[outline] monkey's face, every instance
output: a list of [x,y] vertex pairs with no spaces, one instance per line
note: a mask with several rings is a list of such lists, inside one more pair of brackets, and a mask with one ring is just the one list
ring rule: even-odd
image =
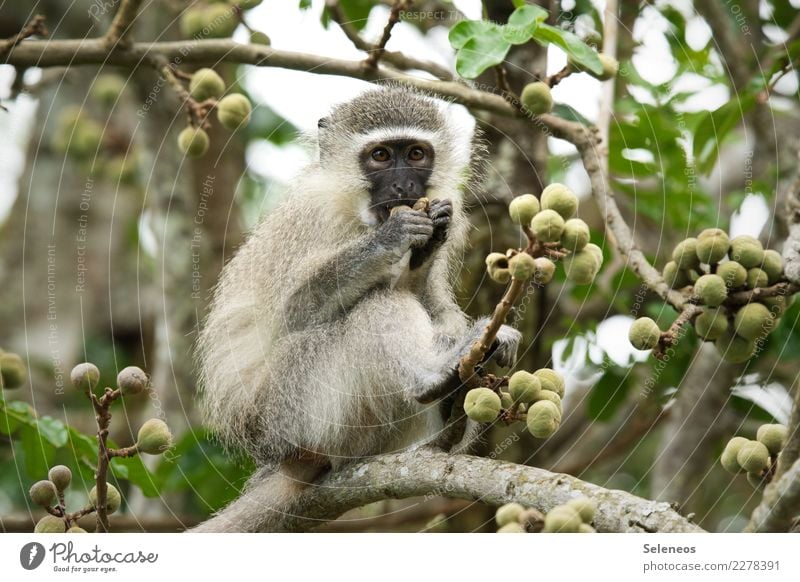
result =
[[389,217],[392,208],[401,205],[411,206],[419,199],[426,196],[430,179],[434,166],[434,148],[428,141],[416,139],[393,139],[368,143],[362,150],[359,156],[362,172],[369,182],[370,210],[381,223]]

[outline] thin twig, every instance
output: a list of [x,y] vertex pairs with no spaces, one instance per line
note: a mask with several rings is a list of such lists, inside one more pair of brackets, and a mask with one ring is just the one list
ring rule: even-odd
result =
[[110,458],[107,442],[111,417],[110,407],[114,400],[119,397],[121,393],[119,389],[106,388],[103,395],[99,399],[93,393],[87,392],[95,409],[97,423],[98,461],[95,475],[97,520],[96,521],[96,533],[109,532],[107,505],[107,494],[108,490],[107,477]]
[[395,0],[390,11],[389,17],[384,29],[381,37],[367,57],[366,64],[370,67],[375,68],[385,52],[385,48],[391,36],[392,31],[394,27],[400,20],[400,12],[406,9],[409,4],[409,0]]
[[40,36],[44,37],[49,36],[49,32],[45,25],[45,17],[42,15],[35,15],[22,29],[18,34],[6,40],[0,41],[0,59],[4,59],[12,50],[24,40],[32,36]]
[[125,48],[131,44],[130,37],[130,32],[141,6],[142,0],[121,0],[113,20],[104,38],[106,45],[110,48]]
[[569,76],[574,72],[571,67],[565,66],[561,70],[546,78],[545,81],[551,88],[557,85],[564,79]]

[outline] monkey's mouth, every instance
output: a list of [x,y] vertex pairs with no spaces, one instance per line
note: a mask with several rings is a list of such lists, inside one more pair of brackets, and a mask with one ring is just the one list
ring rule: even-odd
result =
[[393,199],[389,201],[374,205],[371,209],[381,224],[389,218],[393,209],[402,206],[412,207],[418,200],[424,196],[418,197]]

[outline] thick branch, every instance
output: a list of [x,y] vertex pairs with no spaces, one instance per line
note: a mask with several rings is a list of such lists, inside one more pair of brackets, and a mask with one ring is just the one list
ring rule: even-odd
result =
[[797,518],[800,514],[800,460],[798,460],[778,479],[767,486],[761,503],[754,511],[746,530],[752,532],[788,532]]
[[[555,474],[538,468],[465,455],[456,455],[426,449],[381,456],[357,463],[329,475],[307,489],[284,515],[282,527],[287,531],[306,531],[351,509],[388,498],[404,498],[431,495],[480,501],[490,505],[499,505],[514,501],[545,512],[575,497],[586,496],[596,501],[598,509],[595,525],[600,532],[700,532],[704,531],[673,510],[669,504],[646,500],[622,491],[605,489],[564,474]],[[218,528],[230,530],[229,517],[224,509],[220,514],[202,525],[202,532],[214,532]],[[260,498],[258,487],[271,487],[267,481],[256,485],[231,505],[246,506],[249,497]],[[249,525],[242,524],[242,528],[259,529],[253,514],[266,511],[263,507],[254,504],[248,516]]]

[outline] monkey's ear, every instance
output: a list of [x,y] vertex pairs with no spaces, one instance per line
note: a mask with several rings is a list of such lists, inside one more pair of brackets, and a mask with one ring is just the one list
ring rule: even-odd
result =
[[327,117],[323,117],[318,120],[318,129],[322,129],[327,128],[329,124],[329,120]]

